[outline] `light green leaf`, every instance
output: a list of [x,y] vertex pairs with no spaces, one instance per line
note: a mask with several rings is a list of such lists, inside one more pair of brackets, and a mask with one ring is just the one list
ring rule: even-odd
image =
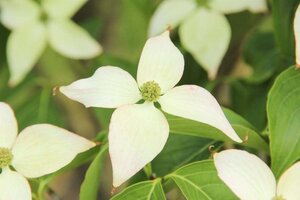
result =
[[19,29],[14,30],[11,34],[8,39],[7,48],[7,54],[9,67],[11,75],[10,80],[10,85],[15,85],[19,83],[35,65],[45,48],[46,46],[46,34],[44,25],[40,23],[35,23]]
[[130,186],[123,191],[112,198],[110,199],[113,200],[161,200],[166,200],[165,196],[161,183],[161,178],[160,180],[159,178],[152,181],[146,181],[135,184],[131,186]]
[[44,9],[51,19],[52,18],[63,18],[67,19],[72,17],[87,1],[88,0],[42,0],[42,5]]
[[101,172],[102,172],[104,158],[107,152],[108,146],[106,145],[102,147],[97,155],[89,167],[86,173],[85,178],[81,186],[80,193],[80,200],[96,200],[98,192],[100,181]]
[[38,18],[40,15],[40,9],[38,5],[35,1],[29,0],[21,0],[23,1],[17,0],[3,0],[1,1],[0,2],[0,6],[1,10],[0,15],[1,22],[9,29],[13,29],[18,28],[22,26],[24,26],[38,20]]
[[272,87],[268,96],[267,109],[268,118],[269,122],[270,138],[270,150],[272,161],[272,169],[274,173],[277,178],[293,163],[300,158],[300,136],[299,132],[300,128],[300,92],[299,88],[300,82],[300,71],[295,69],[295,67],[292,67],[280,74]]
[[193,0],[164,0],[159,6],[156,10],[152,17],[150,23],[148,36],[154,36],[159,34],[166,30],[169,25],[172,29],[175,28],[194,11],[197,7],[197,3]]
[[75,59],[87,59],[92,58],[98,55],[102,52],[102,48],[95,39],[90,36],[87,31],[86,31],[79,26],[74,23],[70,20],[50,20],[47,25],[49,36],[49,41],[52,48],[61,54],[67,57]]
[[209,2],[209,6],[213,9],[221,12],[225,14],[227,14],[239,12],[246,10],[248,10],[254,13],[265,12],[267,11],[267,4],[266,0],[210,0]]
[[222,15],[217,12],[212,11],[207,9],[201,8],[186,20],[182,24],[179,29],[180,38],[183,46],[192,54],[195,59],[208,73],[209,79],[214,79],[217,73],[220,64],[228,48],[230,41],[231,35],[231,31],[230,26],[226,18]]
[[217,199],[228,200],[233,200],[237,199],[235,196],[230,190],[219,178],[212,160],[205,160],[203,161],[196,162],[185,166],[166,176],[167,179],[172,179],[176,183],[187,200],[213,200]]
[[[229,138],[221,131],[213,127],[206,124],[186,119],[174,116],[168,115],[167,114],[167,118],[169,123],[171,133],[185,135],[195,136],[213,139],[223,141],[230,142],[234,142]],[[258,133],[255,132],[252,125],[245,120],[234,112],[227,109],[223,109],[224,113],[234,129],[240,138],[244,138],[248,137],[247,143],[238,143],[238,144],[250,147],[268,152],[268,146]]]

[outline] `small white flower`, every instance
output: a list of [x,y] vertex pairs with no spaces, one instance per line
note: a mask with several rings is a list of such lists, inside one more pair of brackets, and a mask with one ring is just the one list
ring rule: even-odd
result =
[[295,52],[296,59],[296,64],[299,69],[300,65],[300,6],[298,6],[298,7],[295,14],[294,23],[294,31],[295,39],[296,45],[295,43],[296,53]]
[[0,174],[0,200],[31,200],[31,190],[28,182],[25,178],[36,178],[56,171],[65,166],[73,160],[78,153],[85,151],[95,146],[93,142],[87,140],[68,131],[49,124],[39,124],[27,127],[17,136],[17,123],[13,111],[7,104],[0,102],[0,167],[2,171]]
[[[117,67],[108,66],[99,68],[92,77],[85,79],[79,80],[68,86],[61,87],[60,91],[70,98],[82,103],[87,107],[117,108],[114,112],[111,119],[109,130],[109,150],[112,162],[113,170],[113,184],[116,188],[136,173],[156,157],[164,147],[169,133],[169,125],[163,113],[154,106],[154,102],[158,102],[161,106],[162,110],[170,114],[206,123],[219,129],[236,142],[241,142],[241,140],[237,135],[227,120],[215,98],[205,89],[195,85],[186,85],[173,87],[178,83],[182,76],[184,68],[184,60],[183,56],[170,40],[168,30],[161,35],[151,38],[145,44],[138,67],[137,76],[137,83],[129,73]],[[134,104],[143,99],[145,103],[139,104]]]
[[219,176],[232,191],[242,200],[300,200],[299,194],[300,194],[299,188],[300,182],[300,162],[296,163],[283,173],[277,184],[274,176],[269,167],[260,159],[257,156],[242,150],[226,150],[219,153],[214,153],[214,162]]
[[179,26],[179,34],[181,42],[185,49],[191,53],[195,59],[208,73],[209,79],[214,79],[223,58],[228,48],[231,37],[231,30],[229,22],[224,15],[248,10],[254,13],[264,12],[267,11],[267,0],[211,0],[203,1],[203,5],[199,6],[196,0],[164,0],[159,6],[151,18],[149,29],[149,35],[152,36],[162,33],[168,25],[174,28]]
[[76,24],[70,19],[80,8],[87,0],[44,0],[40,1],[40,6],[35,0],[0,0],[0,6],[1,10],[0,15],[0,19],[3,24],[12,31],[8,39],[7,48],[7,57],[11,75],[10,80],[10,85],[18,84],[34,66],[45,49],[48,41],[52,48],[64,56],[75,59],[89,59],[101,53],[102,49],[100,45],[86,31]]

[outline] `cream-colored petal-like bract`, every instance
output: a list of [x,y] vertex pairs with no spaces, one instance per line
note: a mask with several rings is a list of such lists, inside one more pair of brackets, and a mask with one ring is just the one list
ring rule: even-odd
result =
[[170,114],[193,120],[208,124],[220,130],[230,138],[237,142],[242,142],[242,141],[233,129],[223,113],[222,109],[215,98],[208,91],[201,87],[194,85],[185,85],[181,86],[178,86],[169,91],[159,99],[162,110]]
[[37,20],[40,15],[40,9],[38,5],[35,1],[31,0],[1,0],[0,3],[1,12],[0,13],[0,17],[1,21],[7,28],[12,29],[18,28],[24,26],[33,22]]
[[294,27],[295,43],[295,50],[296,63],[299,68],[300,64],[300,6],[298,6],[298,7],[295,14],[294,23]]
[[278,182],[277,189],[277,195],[282,197],[287,200],[299,200],[300,198],[299,199],[300,190],[299,192],[300,178],[300,162],[297,162],[284,172],[282,176],[280,178]]
[[7,57],[9,66],[10,74],[10,78],[9,83],[13,86],[17,84],[24,79],[24,78],[28,73],[34,66],[38,60],[44,50],[46,46],[46,33],[45,28],[43,24],[38,22],[34,23],[26,26],[19,29],[13,30],[8,39],[7,48]]
[[102,48],[98,42],[88,34],[88,32],[70,20],[54,20],[49,20],[47,25],[49,37],[49,41],[52,48],[61,54],[67,57],[74,59],[89,59],[94,57],[98,55],[102,52]]
[[176,46],[171,42],[169,35],[169,31],[167,31],[162,34],[158,36],[148,39],[143,49],[140,59],[138,67],[137,78],[138,85],[141,86],[146,82],[150,81],[154,81],[159,84],[161,89],[162,93],[164,93],[175,86],[178,83],[182,76],[184,68],[184,60],[183,56]]
[[193,12],[197,7],[197,3],[193,0],[164,0],[159,6],[156,10],[151,19],[149,27],[149,36],[154,36],[161,33],[167,29],[170,25],[171,28],[175,28],[177,26]]
[[179,29],[179,33],[182,44],[193,56],[199,64],[201,64],[208,73],[209,79],[214,79],[217,73],[218,69],[225,54],[228,48],[230,42],[231,34],[231,29],[229,24],[226,18],[221,14],[217,12],[208,9],[200,8],[195,13],[182,23]]
[[0,175],[0,200],[32,200],[31,195],[31,191],[30,186],[28,182],[22,175],[7,168],[5,168]]
[[61,128],[52,125],[46,124],[39,124],[37,125],[29,126],[22,131],[17,138],[12,150],[13,157],[12,166],[20,173],[26,177],[30,178],[34,178],[42,176],[56,171],[60,169],[70,163],[76,156],[76,155],[89,149],[95,146],[95,143]]
[[246,10],[248,10],[253,13],[256,13],[265,12],[268,10],[267,5],[267,1],[265,0],[210,0],[209,2],[208,0],[209,6],[209,7],[217,11],[227,14],[239,12]]
[[99,67],[92,77],[84,79],[79,80],[74,82],[68,86],[60,87],[60,91],[68,97],[83,104],[87,107],[94,107],[115,108],[123,105],[135,103],[142,98],[141,96],[136,82],[130,74],[120,68],[116,67],[108,66],[103,67]]
[[13,111],[9,105],[5,103],[1,102],[0,103],[0,147],[11,148],[16,138],[18,129],[17,124],[17,122]]
[[168,122],[162,113],[151,104],[136,104],[123,106],[115,110],[112,116],[109,129],[109,151],[112,163],[113,171],[113,185],[117,187],[126,181],[144,167],[148,163],[152,161],[162,150],[168,138],[169,130]]
[[242,150],[226,150],[219,153],[214,153],[214,161],[217,171],[218,175],[225,183],[240,199],[245,200],[271,200],[276,194],[276,181],[274,176],[272,172],[268,166],[261,160],[257,156]]
[[67,19],[72,17],[87,1],[88,0],[42,0],[42,6],[50,18],[65,18]]

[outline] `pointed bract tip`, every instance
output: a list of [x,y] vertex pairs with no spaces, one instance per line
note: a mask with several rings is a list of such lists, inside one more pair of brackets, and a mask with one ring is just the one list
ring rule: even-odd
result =
[[217,153],[214,149],[216,147],[214,145],[210,145],[208,148],[209,152],[210,152],[212,157],[214,158]]
[[171,32],[172,28],[173,27],[169,24],[168,23],[166,30],[166,31]]
[[55,96],[58,94],[59,90],[59,86],[55,86],[52,90],[52,95]]
[[244,138],[243,143],[246,144],[248,143],[249,135],[247,131],[246,134]]
[[116,187],[112,186],[111,193],[112,197],[114,195],[116,191]]
[[170,35],[170,33],[168,30],[164,32],[159,36],[165,37],[168,37],[169,39]]

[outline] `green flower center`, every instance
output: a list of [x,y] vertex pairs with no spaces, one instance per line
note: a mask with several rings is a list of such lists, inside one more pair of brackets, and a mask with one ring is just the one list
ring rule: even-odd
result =
[[11,164],[13,157],[12,153],[11,153],[10,149],[6,148],[1,148],[0,146],[0,168],[6,167],[7,166]]
[[140,91],[141,94],[144,100],[148,102],[153,102],[157,101],[161,94],[161,89],[159,85],[159,84],[154,81],[148,81],[141,86]]
[[275,196],[277,197],[273,197],[272,200],[286,200],[284,197],[280,196]]

